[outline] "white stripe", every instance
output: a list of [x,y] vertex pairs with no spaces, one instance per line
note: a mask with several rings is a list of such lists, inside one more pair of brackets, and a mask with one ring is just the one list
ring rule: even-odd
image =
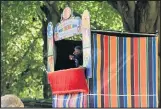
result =
[[[106,94],[86,94],[88,95],[84,95],[80,96],[80,97],[92,95],[96,95],[109,96],[158,96],[156,94],[150,95],[118,95]],[[54,98],[53,99],[62,100],[66,100],[68,99],[64,99]],[[71,98],[73,99],[77,99],[79,97],[74,97],[76,98]],[[71,100],[71,99],[70,98],[70,100]]]
[[97,95],[110,96],[156,96],[156,94],[150,95],[117,95],[105,94],[86,94],[89,95]]

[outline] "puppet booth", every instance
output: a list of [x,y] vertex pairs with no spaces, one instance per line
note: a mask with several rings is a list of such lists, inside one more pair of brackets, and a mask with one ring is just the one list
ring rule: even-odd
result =
[[[92,108],[103,107],[101,108],[108,107],[158,107],[158,65],[157,61],[158,43],[158,39],[155,34],[132,33],[120,32],[108,31],[90,30],[90,17],[89,13],[86,9],[82,14],[82,18],[73,16],[70,8],[66,7],[63,12],[61,21],[54,28],[51,22],[48,23],[47,31],[48,43],[48,74],[48,81],[50,85],[52,93],[52,108],[61,107],[85,107]],[[62,41],[65,39],[70,37],[74,37],[76,35],[82,35],[82,41],[81,43],[83,51],[83,67],[73,68],[71,66],[65,67],[60,68],[56,70],[55,67],[58,64],[66,63],[68,66],[69,64],[65,59],[69,56],[61,56],[59,47],[56,43]],[[64,53],[68,51],[67,45],[64,45]],[[63,63],[56,63],[59,59]],[[62,58],[65,60],[61,60]]]

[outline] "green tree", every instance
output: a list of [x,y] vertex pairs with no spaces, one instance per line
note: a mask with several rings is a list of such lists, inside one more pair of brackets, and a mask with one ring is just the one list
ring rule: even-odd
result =
[[[42,98],[42,81],[43,73],[45,69],[43,62],[43,50],[42,52],[43,42],[42,38],[41,29],[42,25],[41,20],[43,18],[43,14],[41,11],[40,7],[42,4],[41,2],[33,1],[2,1],[1,4],[1,40],[1,63],[2,67],[1,74],[1,94],[3,95],[8,93],[12,93],[17,95],[23,98]],[[41,14],[41,18],[40,16],[39,14]]]

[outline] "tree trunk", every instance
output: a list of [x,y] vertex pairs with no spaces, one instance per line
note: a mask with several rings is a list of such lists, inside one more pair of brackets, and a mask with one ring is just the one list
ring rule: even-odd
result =
[[[112,7],[116,9],[119,13],[121,15],[124,27],[126,31],[132,32],[155,33],[158,31],[159,40],[158,47],[159,51],[158,55],[160,58],[160,45],[161,47],[160,40],[160,1],[149,1],[145,0],[129,1],[120,1],[108,0],[108,3],[112,5]],[[161,107],[161,96],[159,91],[159,107]],[[161,80],[160,78],[160,82],[161,84]],[[161,59],[157,60],[160,61],[160,60]],[[160,66],[159,67],[160,69]]]
[[160,20],[160,1],[152,1],[140,0],[136,2],[137,1],[117,1],[109,0],[108,3],[112,5],[112,7],[116,9],[121,16],[122,17],[123,25],[126,31],[132,32],[149,33],[156,33],[157,30],[159,34],[159,55],[160,53]]
[[[48,22],[52,22],[54,27],[55,27],[55,25],[59,22],[60,16],[60,14],[57,9],[56,2],[57,1],[46,1],[44,6],[41,7],[42,11],[44,12],[47,19],[46,21],[42,20],[42,25],[43,23],[42,30],[44,44],[43,47],[43,62],[47,70],[47,28]],[[44,71],[43,86],[44,86],[43,89],[43,94],[44,98],[50,98],[51,96],[51,92],[49,84],[48,84],[46,71]]]

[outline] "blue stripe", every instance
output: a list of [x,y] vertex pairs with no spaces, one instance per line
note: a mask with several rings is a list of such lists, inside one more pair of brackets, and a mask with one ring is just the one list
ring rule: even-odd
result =
[[[123,52],[124,54],[123,49],[123,37],[119,37],[119,95],[123,95],[124,93],[124,89],[123,88],[124,84],[123,75],[123,59],[124,61]],[[120,107],[123,108],[124,106],[124,96],[119,96],[120,102]]]
[[[117,37],[117,44],[118,42],[117,47],[117,87],[118,85],[117,91],[117,95],[119,95],[119,37]],[[119,107],[120,107],[120,103],[119,96],[117,96],[118,106]]]
[[127,81],[126,76],[126,63],[127,59],[126,58],[126,39],[124,36],[123,45],[124,51],[123,55],[124,59],[123,64],[124,65],[123,68],[123,73],[124,77],[123,75],[124,86],[123,84],[124,88],[124,96],[125,94],[124,99],[124,107],[127,107],[127,86],[126,79]]
[[153,48],[152,46],[153,50],[153,54],[154,54],[153,58],[154,56],[153,61],[153,65],[152,63],[153,67],[153,75],[154,73],[153,78],[153,90],[154,98],[153,101],[154,99],[153,106],[153,107],[157,107],[156,100],[156,81],[157,83],[156,78],[157,80],[156,76],[156,72],[157,74],[156,69],[156,54],[157,56],[156,51],[156,39],[154,36],[153,41]]
[[[92,59],[92,78],[89,78],[88,80],[89,86],[88,84],[89,88],[89,95],[90,93],[93,94],[93,90],[94,88],[93,87],[94,83],[93,85],[93,80],[94,76],[93,78],[94,72],[94,55],[91,55]],[[86,96],[88,97],[88,107],[89,107],[93,108],[94,106],[94,97],[95,96],[91,95]],[[92,50],[92,54],[94,54],[94,35],[96,34],[92,34],[92,38],[90,39],[92,39],[91,43],[92,47],[91,46]]]
[[[154,72],[155,74],[154,69],[154,64],[153,66],[154,62],[154,54],[155,56],[153,49],[154,49],[153,46],[153,38],[151,38],[152,42],[152,67],[151,65],[152,69],[152,73],[151,71],[152,75],[151,74],[152,78],[152,88],[151,86],[153,93],[151,94],[154,94],[154,77],[153,79],[154,75]],[[154,98],[152,101],[152,109],[154,106]],[[154,97],[153,95],[152,97]]]
[[51,71],[49,66],[49,62],[47,62],[47,71],[50,72]]
[[[152,61],[153,54],[152,51],[153,53],[152,48],[152,39],[150,36],[148,39],[148,62],[149,60],[148,65],[149,65],[148,68],[149,69],[148,76],[149,74],[148,81],[149,88],[148,92],[149,90],[148,95],[152,95],[153,93],[153,86],[154,88],[153,83],[153,79],[152,81],[153,77],[152,79],[153,73],[152,75],[153,71],[152,68],[153,64],[152,66],[153,59]],[[153,105],[153,96],[149,96],[149,107],[151,107],[152,109]]]
[[81,93],[78,93],[76,104],[76,107],[79,108],[80,106],[80,101]]
[[52,107],[55,108],[55,95],[53,95],[52,98]]
[[63,102],[64,100],[63,105],[64,109],[66,106],[67,108],[66,103],[69,96],[69,94],[65,94],[64,97],[64,98]]
[[[95,37],[93,38],[94,44],[94,69],[93,73],[94,71],[93,78],[93,93],[96,94],[97,94],[97,80],[96,75],[97,77],[96,73],[97,75],[97,45],[96,34],[92,35]],[[94,107],[97,107],[97,95],[94,95]]]

